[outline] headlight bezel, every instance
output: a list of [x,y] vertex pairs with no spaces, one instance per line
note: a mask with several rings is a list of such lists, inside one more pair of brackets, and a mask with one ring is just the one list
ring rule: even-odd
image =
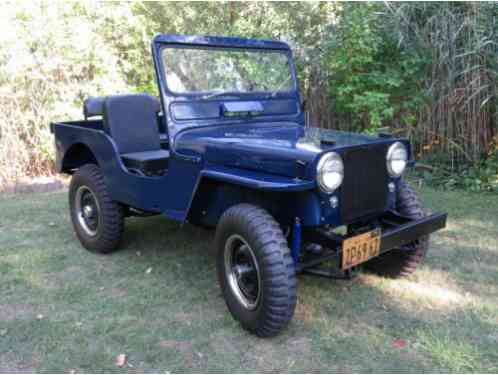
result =
[[[392,178],[397,178],[401,177],[406,170],[408,163],[408,149],[405,144],[399,141],[397,141],[389,146],[386,156],[386,165],[388,173]],[[393,161],[403,161],[404,164],[401,170],[397,171],[393,166]],[[400,152],[404,155],[404,158],[400,158],[398,154],[396,154]]]
[[[317,183],[320,189],[326,193],[332,193],[338,189],[341,185],[344,179],[344,164],[341,155],[338,153],[333,151],[323,154],[317,164],[316,171],[316,177]],[[325,178],[327,173],[334,173],[338,174],[339,178],[338,182],[331,186],[326,183]],[[333,170],[331,170],[331,166],[335,166]],[[337,168],[338,164],[341,167]]]

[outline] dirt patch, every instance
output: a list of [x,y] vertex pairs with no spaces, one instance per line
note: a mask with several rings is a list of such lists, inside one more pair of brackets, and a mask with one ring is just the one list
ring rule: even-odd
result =
[[42,176],[38,177],[30,178],[26,177],[20,178],[14,182],[3,185],[0,186],[0,193],[9,194],[36,193],[46,192],[50,192],[65,189],[69,184],[69,179],[61,176]]

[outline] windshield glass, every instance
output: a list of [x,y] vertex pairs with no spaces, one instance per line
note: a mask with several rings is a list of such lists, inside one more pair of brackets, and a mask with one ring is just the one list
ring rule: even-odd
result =
[[288,92],[294,89],[294,82],[288,56],[284,51],[262,50],[255,49],[249,50],[222,48],[198,48],[176,47],[165,47],[162,51],[162,57],[168,89],[175,93],[223,93],[278,92]]

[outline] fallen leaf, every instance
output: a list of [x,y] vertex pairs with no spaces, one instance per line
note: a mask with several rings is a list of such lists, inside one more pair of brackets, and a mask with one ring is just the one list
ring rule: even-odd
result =
[[43,319],[44,317],[44,315],[42,314],[38,314],[36,318],[39,320]]
[[103,291],[105,288],[104,287],[100,287],[99,290],[99,291]]
[[80,327],[81,326],[84,324],[81,322],[76,322],[76,326]]
[[4,329],[0,330],[0,336],[4,336],[8,333],[8,329]]
[[401,339],[397,339],[393,341],[392,346],[397,349],[401,349],[405,348],[407,344],[405,340]]
[[147,268],[148,269],[144,272],[147,274],[150,274],[152,271],[152,267],[151,267]]
[[75,374],[76,372],[76,370],[72,369],[68,372],[71,374]]
[[56,225],[55,222],[50,222],[47,224],[51,227],[54,227]]
[[141,256],[141,252],[139,251],[137,251],[136,254],[137,256]]
[[127,358],[126,354],[119,354],[116,358],[116,366],[121,367],[122,367],[126,364]]

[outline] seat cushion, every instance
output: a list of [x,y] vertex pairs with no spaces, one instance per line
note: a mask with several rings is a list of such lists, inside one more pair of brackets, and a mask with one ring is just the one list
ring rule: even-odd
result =
[[121,155],[122,160],[126,167],[130,169],[134,169],[138,170],[147,175],[156,175],[163,174],[166,169],[167,171],[170,153],[167,150],[161,149],[160,150],[137,152],[122,154]]

